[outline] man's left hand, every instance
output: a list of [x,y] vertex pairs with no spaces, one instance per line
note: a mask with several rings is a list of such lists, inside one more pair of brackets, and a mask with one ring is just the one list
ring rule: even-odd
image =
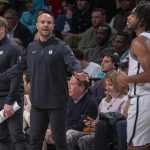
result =
[[117,80],[120,86],[123,87],[127,86],[128,84],[128,77],[126,73],[121,71],[118,71]]
[[79,73],[75,72],[74,73],[75,78],[81,81],[85,81],[89,82],[89,78],[88,74],[87,74],[83,72]]

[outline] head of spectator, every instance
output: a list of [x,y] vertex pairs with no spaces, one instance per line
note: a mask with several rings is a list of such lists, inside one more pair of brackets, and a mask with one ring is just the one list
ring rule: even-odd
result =
[[109,41],[109,39],[111,35],[111,28],[107,25],[101,25],[97,28],[96,33],[96,40],[97,46],[100,46],[104,44]]
[[4,11],[8,8],[9,4],[9,1],[7,0],[0,0],[0,16],[2,16]]
[[82,67],[82,68],[86,68],[84,66],[84,62],[87,62],[84,57],[84,56],[83,52],[77,49],[74,49],[73,52],[76,58],[79,60]]
[[128,90],[128,87],[120,87],[120,85],[117,80],[117,76],[118,74],[116,70],[112,70],[108,72],[107,72],[104,78],[104,83],[106,91],[106,96],[108,100],[111,99],[113,98],[111,97],[122,97],[122,96],[127,94]]
[[61,14],[67,13],[65,12],[72,7],[72,5],[69,1],[65,0],[62,0],[61,3],[61,7],[62,7],[60,11],[60,15]]
[[69,96],[73,98],[73,99],[77,99],[81,96],[85,94],[88,89],[89,85],[89,82],[86,80],[81,80],[77,79],[73,74],[71,78],[70,77],[69,86]]
[[92,24],[94,28],[97,28],[98,26],[106,24],[106,17],[107,19],[106,15],[106,11],[102,8],[96,8],[94,9],[93,10],[91,16]]
[[62,0],[61,2],[61,6],[62,10],[61,8],[62,13],[65,12],[68,6],[68,1],[64,0]]
[[64,13],[66,18],[66,19],[71,20],[73,15],[73,9],[72,5],[68,4],[68,8],[67,6]]
[[90,4],[91,0],[76,0],[77,8],[79,11],[85,11],[89,9],[90,8]]
[[136,4],[136,0],[119,0],[120,6],[122,11],[128,11],[129,9],[129,11],[133,9]]
[[118,32],[113,41],[114,42],[112,42],[115,49],[119,55],[120,56],[127,50],[128,50],[130,45],[131,39],[128,33],[126,32],[120,32],[119,34]]
[[26,8],[28,11],[32,11],[33,9],[33,7],[32,0],[25,0],[25,4]]
[[88,61],[84,58],[84,53],[81,51],[77,49],[74,49],[73,52],[75,56],[80,62],[81,65],[83,69],[87,67],[88,66],[90,62]]
[[90,79],[91,78],[97,78],[97,75],[100,70],[100,65],[96,63],[89,61],[87,61],[84,57],[83,51],[81,51],[77,49],[76,48],[73,52],[75,56],[80,62],[81,66],[83,70],[83,72],[87,73]]
[[101,64],[101,71],[106,73],[107,72],[113,69],[117,69],[116,66],[116,65],[119,61],[119,58],[117,54],[111,53],[104,53],[103,57],[102,55]]
[[19,20],[18,19],[18,13],[13,9],[9,9],[4,12],[3,17],[7,20],[8,24],[8,31],[10,31],[14,29],[17,25]]
[[8,9],[4,12],[3,17],[7,20],[8,24],[8,31],[7,35],[10,36],[8,37],[14,40],[14,38],[16,38],[20,39],[23,44],[24,45],[22,45],[25,49],[29,43],[32,42],[33,38],[31,33],[29,29],[19,21],[19,19],[18,12],[16,10],[12,9]]

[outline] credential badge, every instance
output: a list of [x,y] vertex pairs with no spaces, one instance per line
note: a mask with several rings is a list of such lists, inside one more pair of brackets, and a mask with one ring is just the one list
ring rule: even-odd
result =
[[50,56],[53,52],[52,50],[49,50],[49,51]]
[[3,53],[3,51],[0,51],[0,55],[4,54]]

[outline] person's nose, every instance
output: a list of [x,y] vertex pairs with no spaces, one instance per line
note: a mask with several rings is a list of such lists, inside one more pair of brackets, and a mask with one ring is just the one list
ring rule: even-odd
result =
[[102,61],[101,66],[104,66],[104,63]]
[[113,42],[113,46],[116,47],[117,46],[117,42]]
[[129,21],[131,17],[131,13],[127,18],[127,23],[128,21],[128,19]]
[[106,92],[109,88],[106,84],[105,86]]
[[45,21],[44,26],[48,26],[48,23],[46,22]]

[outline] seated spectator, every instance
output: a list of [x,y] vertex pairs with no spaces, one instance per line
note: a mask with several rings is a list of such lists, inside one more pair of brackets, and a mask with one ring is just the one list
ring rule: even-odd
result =
[[[85,120],[84,121],[87,128],[85,129],[95,128],[96,126],[96,131],[89,134],[88,135],[88,130],[85,130],[85,134],[87,135],[78,136],[78,138],[76,135],[76,142],[81,150],[92,150],[93,148],[96,150],[100,150],[101,149],[105,150],[107,140],[110,135],[113,134],[113,126],[108,125],[106,121],[100,120],[99,116],[98,114],[97,120],[95,120],[90,117],[89,117]],[[123,112],[124,107],[126,102],[128,98],[126,94],[127,94],[127,87],[121,88],[118,83],[117,80],[117,71],[113,70],[107,73],[106,74],[104,80],[106,91],[106,96],[99,105],[99,112],[105,112],[103,113],[110,112],[119,112],[119,113]],[[99,129],[97,132],[97,126],[101,126],[103,127],[101,131],[101,133]],[[94,142],[95,144],[95,148],[94,146]]]
[[32,42],[33,38],[33,37],[29,29],[21,23],[19,21],[18,15],[16,11],[12,9],[9,9],[5,11],[3,15],[3,17],[7,20],[8,24],[8,37],[14,39],[12,38],[17,38],[21,40],[23,44],[24,48],[26,48],[29,43]]
[[63,37],[66,36],[66,35],[71,29],[72,15],[73,11],[72,13],[72,8],[71,4],[67,3],[65,8],[64,13],[62,13],[59,15],[57,17],[55,21],[55,29],[61,32],[61,33]]
[[72,20],[71,31],[69,32],[76,34],[82,33],[83,32],[87,29],[92,26],[91,21],[91,17],[90,19],[91,13],[91,0],[76,0],[76,7],[73,14]]
[[129,58],[128,59],[129,55],[129,50],[131,39],[128,33],[124,32],[119,32],[121,33],[118,33],[115,37],[113,41],[113,44],[114,48],[118,54],[120,58],[120,62],[128,62]]
[[113,53],[115,51],[110,41],[109,40],[109,39],[111,35],[111,28],[107,25],[102,25],[98,27],[96,31],[96,40],[97,46],[95,48],[91,48],[84,50],[84,56],[87,61],[91,61],[96,63],[100,63],[99,62],[101,58],[104,53]]
[[86,115],[89,116],[94,119],[96,118],[98,109],[98,104],[96,100],[93,95],[92,96],[90,92],[89,94],[88,88],[89,82],[85,81],[82,81],[76,78],[74,77],[76,76],[72,76],[69,82],[69,95],[71,98],[69,99],[67,115],[67,119],[66,128],[67,132],[66,133],[68,146],[68,150],[73,149],[71,148],[76,148],[76,144],[74,142],[75,139],[74,138],[76,134],[77,133],[82,134],[83,129],[85,126],[84,122],[83,121],[82,115]]
[[84,72],[87,73],[90,78],[97,78],[98,76],[99,71],[100,73],[100,65],[96,63],[92,62],[89,62],[84,59],[84,57],[83,52],[78,50],[74,50],[73,52],[76,58],[79,59],[81,65]]
[[98,8],[93,10],[91,15],[92,27],[88,28],[84,33],[83,31],[82,37],[79,43],[78,49],[80,50],[84,50],[88,48],[91,48],[96,47],[96,31],[99,26],[102,25],[106,24],[106,14],[105,10],[101,8]]
[[110,1],[104,0],[93,0],[94,4],[94,7],[97,8],[101,7],[102,8],[106,10],[107,14],[107,22],[111,22],[110,21],[114,15],[119,11],[115,10],[117,9],[116,6],[116,0],[108,0]]
[[[93,27],[91,27],[84,32],[83,32],[81,40],[80,39],[78,48],[79,50],[83,50],[83,51],[88,48],[93,48],[97,46],[96,37],[96,30],[97,30],[99,26],[103,25],[107,25],[106,18],[107,20],[107,16],[105,10],[102,8],[95,8],[97,9],[93,9],[91,16],[92,26]],[[117,31],[113,28],[111,28],[111,35],[109,40],[111,41],[113,38],[115,34],[116,36]]]
[[84,32],[92,26],[90,15],[91,16],[92,9],[91,6],[92,6],[91,3],[93,1],[89,0],[75,0],[75,8],[73,10],[72,19],[69,33],[65,34],[64,39],[64,41],[68,43],[69,44],[71,48],[77,48],[82,37],[83,32]]
[[[105,53],[102,58],[101,65],[101,72],[104,74],[111,70],[116,69],[116,65],[119,61],[119,59],[117,55],[110,53]],[[100,79],[94,83],[94,84],[91,88],[91,93],[92,91],[93,95],[97,97],[98,103],[100,103],[102,99],[103,97],[104,99],[105,93],[104,81],[103,78],[105,76],[101,76],[101,79]]]

